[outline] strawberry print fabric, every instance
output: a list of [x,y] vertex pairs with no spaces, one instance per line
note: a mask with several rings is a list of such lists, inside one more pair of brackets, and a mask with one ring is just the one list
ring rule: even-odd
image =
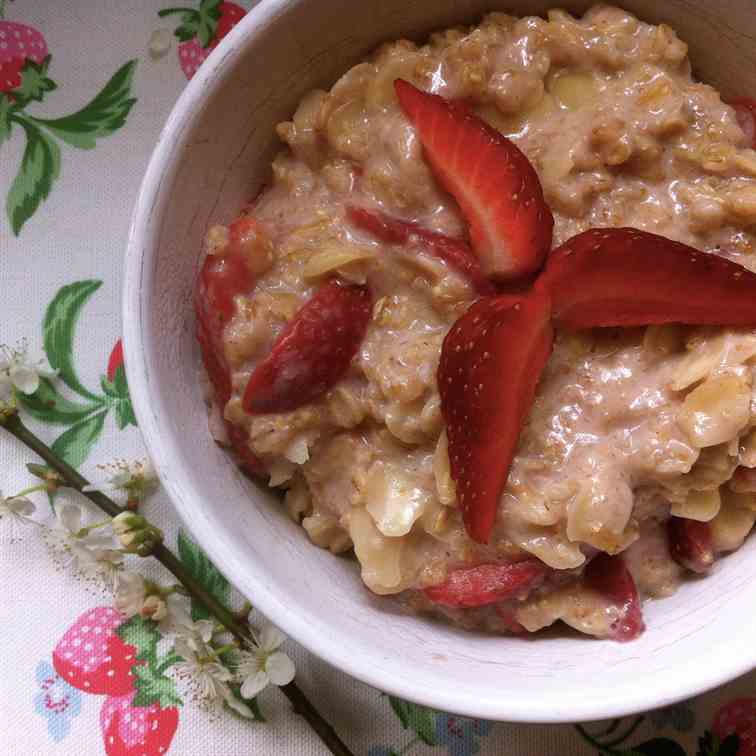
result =
[[[12,346],[26,338],[30,353],[44,357],[59,375],[24,401],[24,412],[33,429],[88,478],[103,479],[97,465],[117,459],[135,460],[145,455],[128,390],[120,339],[121,270],[131,211],[151,150],[177,96],[217,44],[250,9],[252,0],[236,3],[213,0],[68,0],[64,3],[0,0],[0,278],[2,310],[0,343]],[[106,592],[77,577],[28,529],[20,533],[0,521],[0,628],[0,752],[25,756],[121,756],[282,754],[288,756],[325,756],[328,751],[283,697],[271,688],[261,695],[266,722],[245,722],[226,711],[219,714],[202,709],[174,671],[177,659],[167,652],[155,626],[120,615]],[[390,697],[351,679],[289,642],[286,650],[295,660],[299,684],[357,756],[413,756],[645,754],[649,756],[750,756],[756,753],[756,673],[699,698],[657,711],[607,722],[554,726],[524,726],[465,719]],[[165,531],[168,544],[227,600],[242,601],[186,534],[164,493],[151,496],[144,512]],[[2,436],[0,489],[8,493],[30,484],[25,464],[36,460],[19,445]],[[145,562],[146,577],[164,577]]]

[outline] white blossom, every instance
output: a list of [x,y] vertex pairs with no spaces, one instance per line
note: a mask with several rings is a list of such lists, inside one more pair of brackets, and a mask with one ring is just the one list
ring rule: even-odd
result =
[[98,529],[90,531],[84,523],[86,510],[78,505],[66,503],[57,505],[55,509],[56,519],[54,526],[45,530],[45,540],[53,552],[59,556],[68,557],[66,564],[73,562],[77,568],[84,569],[93,561],[98,561],[93,550],[106,550],[114,544],[111,536],[102,534]]
[[176,593],[172,593],[165,598],[166,610],[166,616],[159,621],[158,629],[163,636],[176,636],[186,632],[186,628],[191,627],[192,623],[190,611],[190,601],[186,596]]
[[103,548],[89,548],[78,556],[79,569],[84,575],[92,579],[102,580],[109,590],[115,590],[117,577],[123,565],[123,556],[121,552],[113,549]]
[[86,492],[95,491],[104,491],[123,490],[128,494],[129,500],[143,501],[147,495],[157,487],[157,477],[153,465],[149,459],[146,458],[131,462],[120,460],[108,465],[103,465],[99,468],[112,473],[105,481],[85,486],[82,490]]
[[34,503],[27,498],[23,497],[15,497],[5,498],[0,490],[0,520],[6,519],[10,522],[11,541],[17,540],[17,527],[32,523],[31,516],[36,510]]
[[144,619],[148,619],[159,622],[166,618],[168,612],[166,602],[162,596],[155,594],[151,594],[145,598],[141,608],[140,614]]
[[45,363],[43,359],[32,361],[28,358],[26,341],[14,349],[4,346],[0,347],[0,398],[9,398],[15,389],[26,395],[35,393],[39,387],[41,377],[51,378],[56,374],[45,367]]
[[263,629],[260,635],[259,642],[249,651],[240,651],[237,669],[237,678],[241,685],[241,696],[246,699],[251,699],[258,695],[269,683],[280,687],[292,681],[295,675],[295,666],[288,655],[277,650],[285,640],[284,634],[272,625],[268,624]]
[[114,601],[114,607],[128,618],[140,613],[145,599],[146,591],[146,586],[144,578],[137,573],[122,571],[116,577]]

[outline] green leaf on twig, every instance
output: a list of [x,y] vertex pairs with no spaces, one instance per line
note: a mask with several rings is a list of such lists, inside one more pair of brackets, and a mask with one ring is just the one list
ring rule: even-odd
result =
[[55,119],[32,118],[34,123],[43,127],[64,141],[80,149],[93,149],[97,139],[111,134],[123,126],[129,112],[136,101],[131,95],[131,87],[137,60],[132,60],[123,65],[112,77],[98,95],[89,103],[80,110],[70,115]]
[[58,375],[69,388],[88,399],[98,401],[98,397],[85,388],[80,381],[75,370],[73,360],[73,342],[75,326],[82,307],[101,285],[102,281],[92,280],[84,280],[62,287],[47,308],[43,325],[43,340],[45,353],[51,366],[58,371]]
[[24,224],[36,211],[42,201],[48,197],[52,186],[60,171],[60,151],[58,145],[47,136],[24,116],[16,113],[10,116],[10,120],[22,126],[26,135],[26,145],[19,169],[8,193],[6,201],[6,209],[13,233],[17,236]]
[[[217,569],[200,547],[189,538],[183,530],[178,530],[178,545],[179,557],[184,565],[197,581],[201,583],[205,590],[221,602],[227,602],[229,587],[228,582]],[[192,599],[191,617],[195,621],[209,618],[210,614],[205,605],[193,598]]]
[[77,468],[84,462],[102,432],[107,410],[103,410],[73,425],[57,438],[52,446],[52,450],[66,461],[71,467]]

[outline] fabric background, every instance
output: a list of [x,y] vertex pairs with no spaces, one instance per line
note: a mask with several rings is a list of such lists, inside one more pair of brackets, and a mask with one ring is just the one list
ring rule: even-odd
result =
[[[133,80],[119,102],[137,98],[122,124],[111,124],[95,141],[94,149],[83,149],[52,135],[60,153],[59,175],[48,188],[49,194],[15,231],[6,212],[0,221],[1,342],[10,345],[25,337],[32,352],[42,355],[44,315],[61,288],[83,281],[101,282],[80,307],[72,350],[75,367],[83,385],[95,395],[120,332],[121,270],[131,210],[145,166],[164,120],[187,80],[184,68],[192,69],[191,49],[179,58],[178,41],[170,34],[179,23],[178,17],[158,18],[157,11],[166,5],[199,6],[199,0],[17,0],[7,3],[4,21],[0,21],[0,59],[19,23],[41,33],[51,56],[46,75],[58,85],[29,101],[22,111],[39,119],[71,114],[91,100],[126,62],[136,60]],[[635,753],[652,754],[725,754],[713,744],[699,743],[721,709],[737,722],[741,735],[749,728],[756,677],[752,675],[698,699],[670,709],[617,722],[574,726],[526,726],[467,721],[403,705],[339,672],[289,643],[288,651],[296,660],[300,685],[355,752],[369,756],[503,754],[522,756]],[[19,541],[0,523],[0,754],[84,756],[106,754],[99,718],[103,697],[80,694],[57,677],[51,665],[51,652],[67,628],[86,610],[110,603],[108,596],[55,565],[41,539],[27,530]],[[274,688],[261,696],[268,724],[247,723],[228,715],[213,719],[186,698],[169,753],[184,756],[262,754],[321,755],[328,751]],[[80,467],[85,475],[98,478],[97,464],[117,458],[135,459],[145,454],[137,427],[129,421],[127,395],[111,406]],[[9,196],[30,137],[18,124],[4,140],[0,109],[0,192]],[[10,494],[31,482],[23,466],[34,458],[8,437],[0,437],[0,488]],[[166,531],[168,544],[175,544],[178,521],[164,493],[151,497],[146,514]],[[50,443],[73,426],[34,420],[34,429]],[[30,196],[44,194],[44,180],[26,176]],[[163,30],[152,47],[171,45],[160,56],[150,55],[150,41],[155,30]],[[754,753],[744,741],[739,754]]]

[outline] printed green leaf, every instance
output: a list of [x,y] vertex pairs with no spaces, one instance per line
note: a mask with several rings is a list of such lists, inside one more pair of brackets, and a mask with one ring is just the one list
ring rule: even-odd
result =
[[83,419],[100,407],[102,403],[96,402],[84,404],[71,401],[62,396],[49,379],[41,378],[39,389],[32,395],[18,394],[22,405],[35,419],[48,423],[70,425]]
[[100,399],[84,387],[79,380],[73,364],[73,342],[75,326],[82,307],[103,282],[96,280],[84,280],[62,287],[47,308],[43,325],[43,340],[45,353],[51,366],[58,371],[59,376],[63,382],[82,397],[95,401]]
[[654,738],[645,742],[635,746],[629,751],[621,752],[628,756],[686,756],[685,749],[678,743],[668,738]]
[[105,395],[111,398],[118,398],[115,388],[114,384],[110,381],[109,381],[105,375],[101,376],[100,384],[101,388]]
[[30,59],[27,60],[21,72],[21,84],[13,90],[13,95],[16,100],[16,105],[21,108],[33,101],[41,101],[46,93],[54,90],[58,87],[51,79],[46,76],[51,58],[49,54],[39,65]]
[[10,116],[13,105],[5,94],[0,94],[0,145],[8,139],[11,133],[12,123]]
[[124,642],[136,648],[136,658],[155,664],[157,657],[157,645],[161,637],[154,622],[138,616],[133,616],[118,627],[116,632]]
[[60,151],[58,145],[43,133],[24,116],[15,113],[10,116],[10,120],[22,126],[26,135],[26,145],[19,169],[8,193],[6,201],[6,212],[14,235],[18,236],[24,224],[34,213],[42,201],[48,197],[54,181],[58,177],[60,169]]
[[174,681],[163,674],[156,672],[152,665],[140,665],[133,667],[136,692],[131,704],[134,707],[147,707],[156,702],[162,708],[168,708],[182,705],[182,700],[178,695]]
[[435,730],[435,714],[431,709],[390,696],[389,701],[394,712],[399,719],[404,729],[411,729],[426,745],[437,745]]
[[115,406],[116,422],[119,430],[123,430],[129,425],[137,426],[137,422],[131,402],[128,398],[117,400]]
[[93,149],[97,139],[111,134],[123,126],[129,112],[136,101],[131,95],[131,86],[137,61],[133,60],[128,62],[118,70],[94,99],[80,110],[70,115],[56,119],[47,119],[33,118],[34,123],[44,127],[64,141],[80,149]]
[[[178,533],[178,545],[179,557],[184,565],[209,593],[222,602],[227,602],[229,587],[228,582],[199,547],[180,529]],[[191,617],[195,621],[209,618],[209,613],[207,609],[202,603],[192,599]]]
[[103,410],[75,424],[58,437],[52,446],[53,451],[62,457],[72,467],[77,468],[84,462],[102,432],[107,410]]
[[198,11],[190,8],[166,8],[158,11],[158,16],[162,18],[172,15],[179,15],[182,21],[173,34],[182,42],[192,41],[196,37],[202,47],[206,48],[211,44],[216,32],[218,23],[221,17],[221,12],[220,8],[221,0],[202,0]]
[[128,384],[125,370],[123,366],[119,366],[116,370],[113,382],[116,393],[116,395],[122,398],[129,398],[129,393]]

